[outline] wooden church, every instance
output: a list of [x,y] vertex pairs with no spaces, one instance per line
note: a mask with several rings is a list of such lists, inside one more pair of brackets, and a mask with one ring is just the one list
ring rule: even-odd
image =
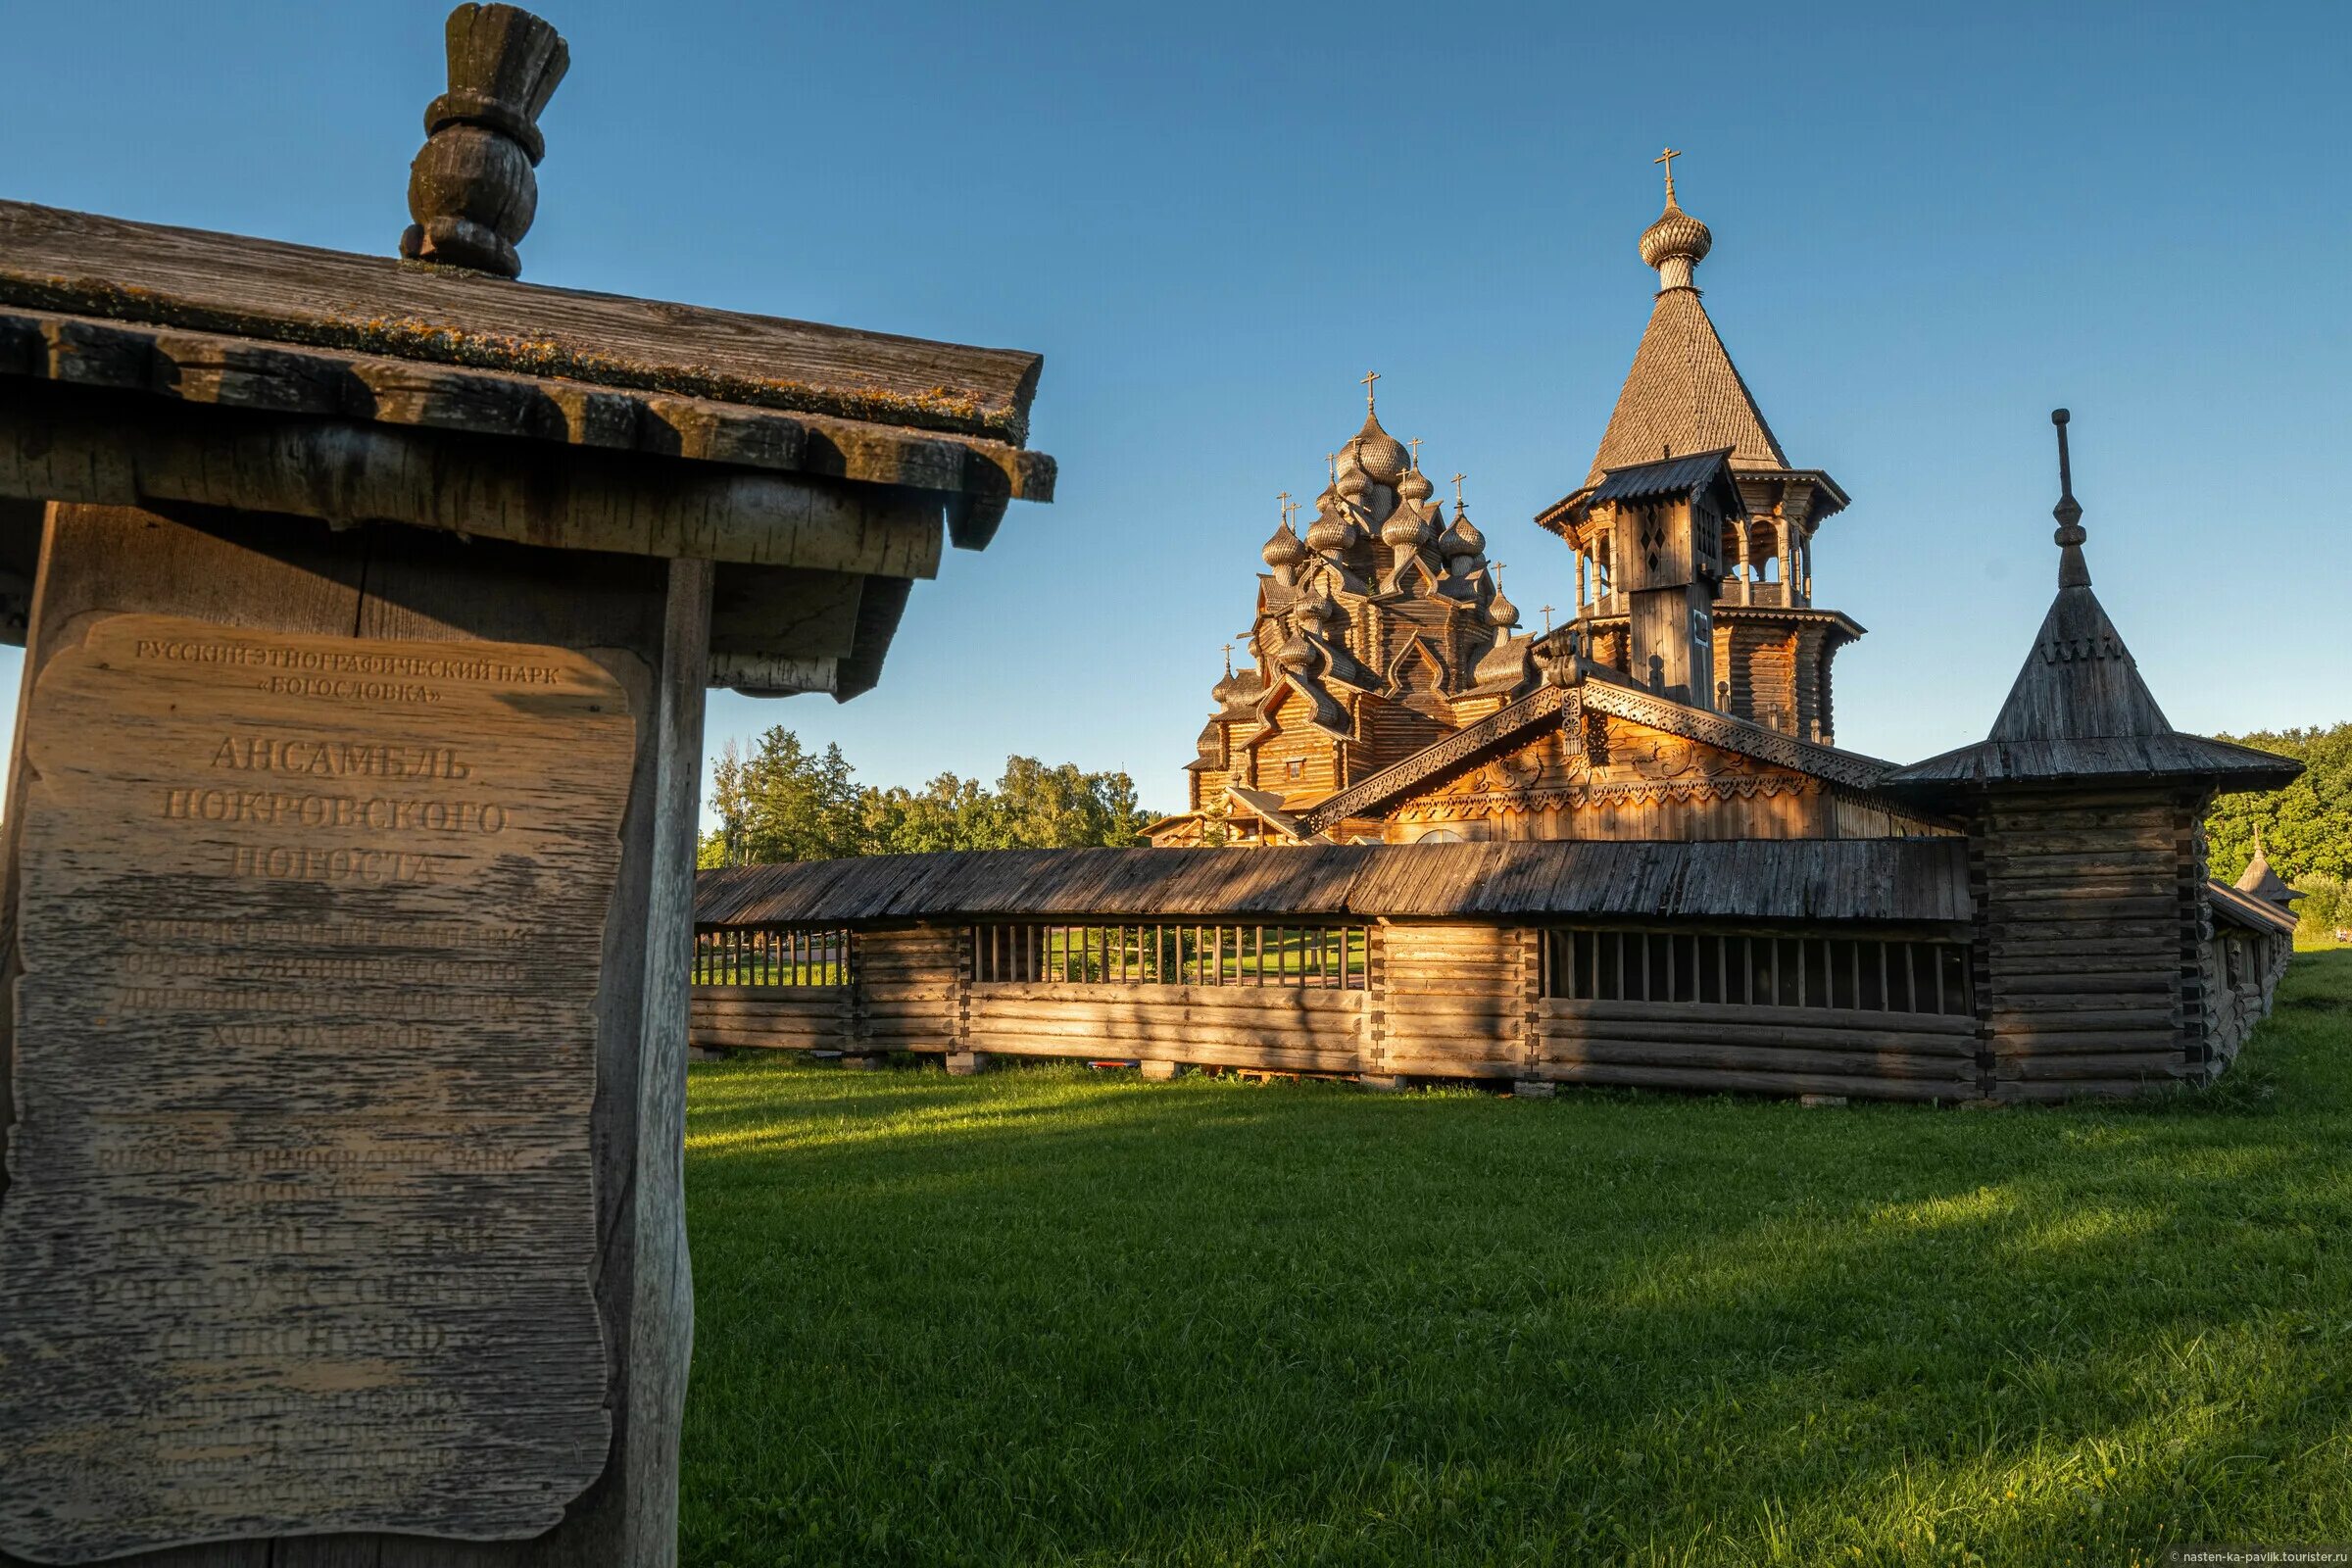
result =
[[[1341,452],[1303,539],[1287,518],[1265,545],[1250,648],[1254,665],[1221,678],[1188,776],[1188,812],[1152,825],[1154,843],[1452,842],[1530,838],[1666,840],[1894,836],[1949,830],[1874,789],[1887,764],[1834,749],[1833,660],[1863,628],[1811,601],[1814,535],[1848,500],[1826,471],[1792,467],[1709,318],[1692,276],[1713,242],[1708,227],[1680,209],[1669,175],[1665,211],[1642,235],[1639,251],[1661,284],[1633,365],[1584,482],[1535,519],[1575,552],[1579,603],[1570,625],[1528,636],[1457,494],[1450,525],[1417,466],[1372,413]],[[1579,724],[1563,725],[1557,701],[1528,701],[1546,686],[1583,690]]]
[[[697,1036],[708,1045],[795,1044],[861,1055],[932,1049],[970,1068],[996,1054],[1130,1057],[1162,1074],[1192,1063],[1351,1074],[1372,1082],[1474,1078],[1952,1101],[2136,1094],[2217,1075],[2269,1004],[2295,924],[2282,889],[2208,880],[2201,818],[2217,793],[2280,787],[2299,763],[2173,731],[2091,588],[2059,411],[2058,593],[1985,741],[1905,768],[1836,745],[1833,662],[1864,629],[1812,597],[1815,535],[1849,501],[1830,474],[1792,466],[1716,332],[1692,278],[1712,235],[1678,204],[1670,171],[1664,210],[1639,241],[1658,283],[1649,320],[1589,471],[1535,521],[1575,553],[1579,604],[1565,624],[1526,631],[1455,483],[1450,517],[1410,447],[1383,428],[1369,375],[1364,424],[1335,454],[1303,530],[1290,507],[1263,550],[1246,660],[1219,677],[1186,780],[1188,810],[1152,825],[1153,849],[906,857],[706,873]],[[812,939],[849,961],[813,968],[764,957]]]

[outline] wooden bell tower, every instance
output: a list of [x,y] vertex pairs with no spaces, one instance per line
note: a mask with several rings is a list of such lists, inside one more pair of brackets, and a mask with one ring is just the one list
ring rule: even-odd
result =
[[1584,533],[1600,543],[1609,564],[1611,594],[1618,612],[1628,615],[1628,671],[1635,683],[1675,701],[1701,708],[1715,708],[1714,606],[1724,580],[1724,539],[1727,525],[1746,518],[1746,510],[1731,474],[1729,448],[1607,471],[1589,499]]

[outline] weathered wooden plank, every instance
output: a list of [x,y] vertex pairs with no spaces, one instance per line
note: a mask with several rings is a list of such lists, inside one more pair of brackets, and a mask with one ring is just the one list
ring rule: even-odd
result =
[[[271,519],[243,519],[191,511],[178,520],[145,513],[58,507],[44,563],[43,618],[27,649],[27,664],[36,670],[59,630],[87,609],[194,613],[214,623],[361,634],[368,637],[490,638],[602,649],[638,712],[654,709],[653,673],[661,668],[662,591],[636,563],[593,556],[538,557],[499,544],[419,537],[401,553],[371,551],[364,534],[286,529]],[[596,998],[597,1298],[606,1320],[614,1404],[613,1463],[554,1532],[524,1545],[492,1545],[402,1536],[343,1535],[179,1549],[139,1557],[140,1568],[304,1568],[364,1561],[372,1568],[458,1568],[471,1564],[564,1568],[612,1563],[628,1503],[616,1481],[629,1441],[626,1349],[629,1337],[631,1157],[652,822],[653,748],[641,743],[631,774],[620,875],[605,924],[603,983]],[[0,834],[12,833],[23,814],[15,807],[0,815]],[[5,1137],[7,1071],[0,1069],[0,1139]]]
[[270,344],[216,334],[143,328],[44,313],[0,313],[0,338],[34,338],[40,351],[0,363],[0,371],[260,412],[307,414],[548,441],[943,491],[968,504],[1051,500],[1056,471],[1052,458],[1005,443],[963,434],[916,431],[809,415],[789,415],[711,400],[600,387],[589,383]]
[[1972,1086],[1865,1076],[1813,1073],[1787,1073],[1722,1068],[1652,1066],[1612,1063],[1545,1063],[1530,1071],[1543,1080],[1611,1086],[1657,1088],[1701,1093],[1753,1093],[1775,1095],[1824,1094],[1861,1099],[1955,1102],[1977,1098]]
[[[1204,1024],[1177,1019],[1088,1020],[974,1012],[968,1020],[968,1033],[978,1049],[995,1049],[992,1042],[1001,1036],[1063,1039],[1079,1050],[1089,1042],[1156,1042],[1180,1047],[1189,1042],[1201,1044],[1340,1047],[1353,1044],[1362,1032],[1357,1020],[1338,1019],[1313,1027],[1277,1027],[1257,1023]],[[1175,1059],[1189,1059],[1177,1049]]]
[[1021,440],[1041,363],[1036,354],[943,344],[792,320],[510,282],[472,272],[0,201],[0,304],[263,339],[691,396]]
[[1925,1055],[1896,1051],[1847,1051],[1809,1046],[1760,1046],[1588,1038],[1547,1045],[1541,1061],[1562,1063],[1616,1063],[1876,1076],[1974,1084],[1974,1056]]
[[1028,1002],[1066,1004],[1096,1011],[1137,1006],[1157,1010],[1192,1007],[1273,1014],[1359,1011],[1365,1004],[1366,992],[1279,985],[1237,984],[1222,986],[1136,985],[1038,982],[994,982],[975,985],[971,993],[974,1007]]
[[938,498],[905,489],[850,485],[797,475],[680,466],[337,420],[287,420],[218,410],[193,410],[166,421],[94,406],[77,390],[0,380],[0,495],[97,505],[187,504],[318,518],[334,526],[385,521],[550,548],[751,563],[896,578],[935,576],[942,548]]
[[1958,1015],[1787,1006],[1739,1006],[1693,1004],[1656,1004],[1581,1001],[1549,997],[1541,1004],[1545,1027],[1555,1027],[1563,1021],[1585,1019],[1641,1023],[1677,1023],[1703,1029],[1711,1026],[1769,1025],[1793,1035],[1814,1030],[1890,1030],[1927,1035],[1974,1036],[1977,1026],[1972,1018]]
[[2035,1081],[2080,1079],[2118,1079],[2133,1076],[2176,1079],[2187,1076],[2190,1070],[2178,1047],[2172,1050],[2005,1054],[1996,1056],[1995,1075],[2000,1081]]
[[1539,1022],[1536,1034],[1545,1050],[1587,1039],[1638,1040],[1840,1050],[1891,1051],[1899,1054],[1972,1058],[1977,1045],[1973,1034],[1864,1028],[1792,1029],[1779,1024],[1711,1023],[1700,1025],[1635,1019],[1594,1019],[1566,1023]]
[[2061,1020],[2042,1026],[2014,1025],[1990,1037],[1990,1049],[1996,1056],[2039,1054],[2178,1049],[2184,1035],[2179,1026],[2070,1028]]
[[2004,996],[2020,999],[2021,1006],[2041,1007],[2040,1001],[2025,1002],[2026,998],[2051,998],[2099,999],[2113,1001],[2144,995],[2157,995],[2170,999],[2178,992],[2179,978],[2169,967],[2151,975],[2143,966],[2103,971],[2085,969],[2071,973],[2034,973],[2012,965],[1996,965],[1997,983]]

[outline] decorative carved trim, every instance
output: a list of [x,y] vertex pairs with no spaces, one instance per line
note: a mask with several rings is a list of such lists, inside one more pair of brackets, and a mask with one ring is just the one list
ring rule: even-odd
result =
[[1892,763],[1804,741],[1741,720],[1627,687],[1595,680],[1585,685],[1585,707],[1827,780],[1868,790],[1879,784],[1894,768]]
[[1834,788],[1823,780],[1793,775],[1763,775],[1730,779],[1642,781],[1440,797],[1397,812],[1395,819],[1400,822],[1446,821],[1509,812],[1653,805],[1818,795]]
[[1332,796],[1299,814],[1299,825],[1308,832],[1320,831],[1345,818],[1366,812],[1406,792],[1430,776],[1504,743],[1573,705],[1574,694],[1567,689],[1548,686]]

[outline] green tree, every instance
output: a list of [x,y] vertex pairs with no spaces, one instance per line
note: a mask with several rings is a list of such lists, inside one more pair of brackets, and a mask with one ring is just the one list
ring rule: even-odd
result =
[[2271,867],[2291,884],[2314,874],[2342,879],[2352,875],[2352,721],[2326,728],[2304,728],[2217,738],[2296,759],[2305,764],[2305,773],[2287,788],[2267,794],[2243,794],[2221,797],[2206,817],[2212,874],[2225,881],[2236,878],[2251,858],[2257,824]]
[[1133,780],[1125,772],[1083,772],[1071,763],[1049,766],[1032,758],[1008,757],[982,831],[988,843],[973,847],[1049,848],[1139,845],[1152,816],[1140,808]]
[[1049,765],[1030,758],[1010,757],[996,788],[947,772],[920,788],[858,786],[837,746],[813,753],[780,726],[761,735],[749,755],[730,740],[711,769],[710,808],[720,825],[698,844],[698,864],[704,867],[865,855],[1005,848],[1059,848],[1139,845],[1152,814],[1140,808],[1132,778],[1122,771],[1086,772],[1071,764]]
[[860,854],[928,853],[975,847],[967,841],[967,823],[985,804],[989,793],[978,780],[964,780],[952,773],[942,773],[918,793],[899,786],[861,789],[859,802],[863,841]]
[[2352,927],[2352,884],[2343,879],[2323,873],[2315,873],[2295,881],[2292,885],[2301,896],[2293,906],[2299,919],[2297,941],[2307,946],[2325,946],[2331,942],[2336,931]]
[[794,733],[778,726],[761,734],[749,757],[730,739],[712,769],[710,807],[719,820],[720,863],[743,864],[824,858],[860,853],[861,839],[858,795],[849,765],[836,745],[819,754],[807,750]]

